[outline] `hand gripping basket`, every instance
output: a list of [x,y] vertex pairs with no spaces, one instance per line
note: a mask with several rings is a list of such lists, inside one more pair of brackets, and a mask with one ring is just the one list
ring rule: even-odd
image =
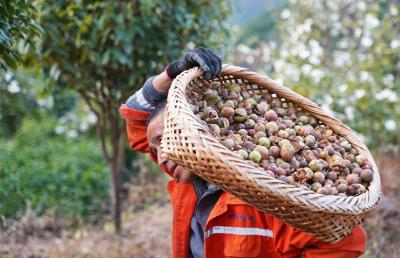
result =
[[278,218],[284,222],[312,235],[321,240],[332,243],[338,242],[366,217],[378,203],[380,195],[380,179],[377,167],[370,153],[364,143],[355,135],[351,129],[322,109],[317,104],[264,76],[244,68],[230,65],[225,65],[219,77],[212,80],[222,84],[233,83],[238,83],[250,90],[257,92],[269,91],[274,97],[280,98],[286,107],[291,106],[307,111],[322,123],[327,125],[338,134],[346,138],[359,152],[368,158],[373,167],[373,180],[367,191],[361,195],[352,197],[328,196],[318,194],[310,190],[301,189],[276,179],[261,169],[250,165],[224,146],[206,130],[191,110],[185,93],[187,86],[193,83],[201,85],[204,81],[201,76],[203,72],[198,68],[193,68],[182,73],[174,80],[169,91],[164,123],[164,132],[161,145],[162,151],[167,154],[168,158],[185,167],[205,180],[238,197],[259,209]]

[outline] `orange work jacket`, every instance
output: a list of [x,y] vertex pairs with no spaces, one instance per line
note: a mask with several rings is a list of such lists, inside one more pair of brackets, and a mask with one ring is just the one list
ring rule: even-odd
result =
[[[243,257],[275,258],[280,257],[332,258],[351,258],[360,256],[365,251],[366,234],[360,226],[355,227],[349,235],[336,244],[331,244],[323,242],[306,233],[286,224],[274,217],[258,210],[242,200],[224,192],[220,197],[208,217],[205,228],[204,254],[206,258]],[[192,183],[177,183],[173,178],[167,185],[173,209],[173,228],[172,236],[173,258],[187,258],[189,254],[190,225],[197,201],[197,197]],[[147,142],[146,129],[146,121],[150,113],[129,108],[122,104],[120,111],[122,116],[126,121],[128,137],[131,149],[145,153],[150,153],[156,162],[156,157],[151,153]],[[165,172],[171,175],[166,168],[162,167]]]

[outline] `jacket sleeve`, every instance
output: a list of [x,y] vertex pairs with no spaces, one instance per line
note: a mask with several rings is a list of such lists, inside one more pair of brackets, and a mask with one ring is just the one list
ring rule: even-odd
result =
[[147,119],[150,115],[150,112],[143,111],[129,108],[127,105],[123,104],[120,108],[120,112],[122,117],[126,122],[127,134],[130,146],[132,150],[137,151],[144,153],[150,152],[149,146],[147,140],[147,136],[146,129]]
[[275,247],[276,251],[283,257],[293,257],[316,258],[351,258],[359,257],[365,251],[366,235],[363,229],[359,226],[355,227],[350,234],[337,243],[333,244],[327,243],[317,239],[309,234],[301,231],[291,226],[285,224],[281,221],[275,218],[274,217],[273,227]]
[[132,95],[126,102],[126,103],[121,106],[120,111],[122,118],[125,119],[127,128],[127,133],[131,149],[135,151],[144,152],[150,152],[147,140],[147,120],[151,112],[153,111],[161,104],[166,100],[167,96],[167,92],[161,92],[155,89],[153,85],[153,79],[156,77],[150,77],[139,90]]

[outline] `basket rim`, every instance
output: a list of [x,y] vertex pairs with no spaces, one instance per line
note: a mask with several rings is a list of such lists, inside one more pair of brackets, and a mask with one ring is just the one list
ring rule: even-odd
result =
[[[346,138],[357,150],[368,158],[372,165],[374,174],[373,179],[367,191],[361,195],[344,197],[340,196],[318,194],[310,190],[306,190],[283,182],[265,173],[265,177],[270,177],[275,186],[268,189],[292,205],[299,205],[306,209],[315,212],[333,213],[347,215],[357,215],[372,211],[376,206],[380,198],[381,192],[379,171],[372,156],[367,147],[351,129],[321,107],[312,101],[284,86],[266,76],[242,67],[232,65],[224,64],[220,76],[231,76],[265,88],[275,94],[288,100],[317,118],[323,123],[328,125],[334,132]],[[200,68],[195,67],[181,73],[173,80],[168,96],[167,109],[172,108],[175,101],[173,98],[174,92],[179,94],[188,105],[185,90],[191,81],[201,76],[203,72]],[[255,179],[247,177],[246,172],[241,171],[238,167],[233,166],[232,168],[251,181],[264,188],[268,187],[265,183],[259,182]],[[207,132],[203,125],[199,123],[196,126],[201,134],[208,134],[211,140],[213,139],[228,151],[217,139]],[[187,124],[187,120],[184,115],[180,115],[173,118],[183,127]],[[295,196],[290,196],[285,192],[274,192],[277,186],[296,192]],[[212,149],[216,158],[222,154]],[[162,151],[166,150],[163,146],[165,141],[162,139]],[[164,126],[167,126],[167,119],[165,119]],[[214,81],[219,81],[217,77]],[[165,152],[169,157],[172,156]]]

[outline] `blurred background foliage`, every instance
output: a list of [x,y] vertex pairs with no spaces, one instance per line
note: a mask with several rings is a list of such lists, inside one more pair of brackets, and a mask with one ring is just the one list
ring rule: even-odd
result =
[[[373,1],[369,0],[363,1],[301,1],[291,0],[285,4],[280,3],[260,14],[237,34],[240,41],[230,59],[231,63],[239,63],[264,73],[309,98],[333,113],[357,132],[373,151],[377,152],[387,150],[393,147],[397,148],[400,142],[400,108],[398,104],[400,91],[400,36],[399,2],[385,0]],[[268,29],[262,26],[268,24],[272,25]]]
[[21,54],[28,52],[30,48],[34,46],[34,40],[41,35],[42,30],[35,20],[34,14],[36,11],[34,4],[30,1],[20,0],[1,0],[0,5],[0,69],[5,69],[8,67],[15,69],[22,60]]
[[[110,175],[112,164],[105,156],[104,148],[120,148],[118,154],[122,159],[118,176],[121,185],[120,196],[127,200],[126,185],[139,177],[141,183],[151,181],[159,171],[149,158],[130,151],[125,140],[124,127],[117,108],[130,95],[142,85],[146,78],[162,71],[166,64],[188,49],[200,46],[211,47],[224,56],[224,62],[244,66],[265,74],[313,100],[342,120],[358,133],[377,156],[385,152],[398,152],[400,141],[400,109],[399,105],[400,85],[400,2],[387,0],[291,1],[260,0],[214,1],[54,1],[50,4],[45,1],[28,2],[16,0],[6,1],[0,0],[0,116],[0,217],[17,219],[22,217],[29,201],[37,214],[43,214],[48,208],[56,207],[58,214],[69,217],[71,221],[97,221],[99,217],[110,215]],[[106,137],[102,148],[99,130],[102,126]],[[110,137],[114,125],[118,125],[118,137]],[[159,195],[156,189],[151,194]]]

